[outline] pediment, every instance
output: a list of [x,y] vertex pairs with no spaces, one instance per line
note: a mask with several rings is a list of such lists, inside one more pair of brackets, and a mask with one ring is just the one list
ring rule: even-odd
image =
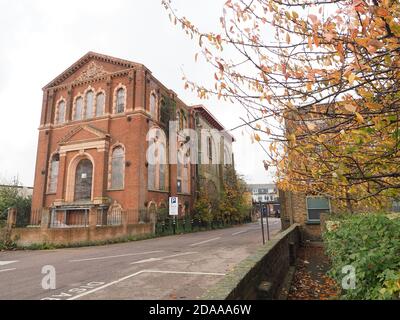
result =
[[109,137],[109,134],[107,134],[99,129],[89,125],[81,125],[68,132],[59,142],[60,145],[64,145],[69,144],[80,142],[98,140],[103,140]]
[[92,52],[89,52],[44,87],[44,89],[56,86],[77,83],[103,77],[121,71],[134,68],[143,67],[142,65],[126,60],[116,58]]

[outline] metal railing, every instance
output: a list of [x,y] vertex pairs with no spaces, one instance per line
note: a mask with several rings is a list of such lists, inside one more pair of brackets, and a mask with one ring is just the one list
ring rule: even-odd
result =
[[97,211],[97,221],[96,225],[99,226],[115,226],[122,225],[123,221],[123,216],[125,213],[119,208],[114,208],[110,210],[107,209],[109,208],[99,208]]
[[82,227],[87,227],[88,223],[89,209],[87,208],[81,209],[83,208],[64,208],[62,209],[52,209],[51,213],[50,224],[50,228],[61,228]]
[[129,209],[125,211],[126,215],[127,223],[128,225],[137,224],[139,221],[139,211],[135,209]]

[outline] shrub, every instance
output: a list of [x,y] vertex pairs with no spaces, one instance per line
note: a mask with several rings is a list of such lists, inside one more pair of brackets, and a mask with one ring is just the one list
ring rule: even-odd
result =
[[332,267],[329,273],[340,285],[344,274],[342,272],[342,268],[347,265],[351,265],[355,268],[356,276],[356,284],[355,289],[342,290],[341,297],[344,299],[394,299],[399,298],[400,292],[400,218],[390,219],[383,214],[370,214],[368,215],[352,215],[342,216],[338,218],[334,228],[324,232],[323,236],[326,244],[326,249],[332,263]]

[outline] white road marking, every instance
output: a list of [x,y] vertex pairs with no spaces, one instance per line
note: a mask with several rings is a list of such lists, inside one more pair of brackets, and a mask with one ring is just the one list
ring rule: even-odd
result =
[[196,243],[190,245],[191,247],[199,245],[213,241],[220,239],[222,237],[219,237],[211,239]]
[[223,276],[226,274],[219,273],[215,273],[195,272],[191,272],[169,271],[147,270],[142,270],[132,274],[124,277],[117,280],[96,288],[92,290],[79,294],[66,300],[75,300],[87,295],[88,295],[116,284],[122,282],[126,280],[144,273],[154,273],[175,274],[179,274],[200,275],[208,275]]
[[245,231],[240,231],[232,234],[232,236],[244,233],[248,232],[250,230],[243,230]]
[[0,272],[3,272],[16,270],[16,268],[9,268],[11,269],[6,269],[0,270]]
[[187,252],[185,253],[181,253],[168,256],[156,258],[151,258],[134,262],[130,264],[137,264],[150,262],[159,261],[170,258],[181,256],[193,254],[198,253],[196,252]]
[[0,261],[0,266],[4,266],[5,265],[15,263],[20,261]]
[[70,260],[70,262],[75,262],[90,261],[95,260],[110,259],[115,258],[128,256],[132,256],[146,254],[159,253],[164,251],[148,251],[150,252],[133,253],[129,254],[125,254],[110,256],[98,257],[94,258],[80,259],[74,260]]
[[140,274],[144,272],[142,271],[144,270],[140,271],[122,278],[99,287],[92,290],[90,290],[75,296],[71,298],[66,299],[69,300],[75,300],[82,297],[87,295],[98,291],[106,288],[113,285],[121,282],[128,279]]
[[191,272],[173,271],[168,271],[150,270],[144,270],[145,272],[150,273],[155,273],[172,274],[180,274],[197,275],[207,275],[220,276],[224,276],[227,274],[223,273],[216,273],[198,272]]

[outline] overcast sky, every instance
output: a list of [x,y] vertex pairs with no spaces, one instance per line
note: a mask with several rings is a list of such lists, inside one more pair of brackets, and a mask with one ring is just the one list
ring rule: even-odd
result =
[[[205,62],[194,63],[194,55],[199,49],[196,42],[191,40],[177,27],[170,22],[167,13],[161,4],[161,0],[78,0],[61,1],[41,0],[0,0],[0,39],[2,48],[0,54],[0,182],[18,175],[20,180],[24,185],[33,186],[38,134],[42,97],[42,87],[89,51],[93,51],[141,63],[147,66],[159,80],[176,93],[188,105],[203,103],[228,130],[242,123],[238,117],[246,115],[240,106],[223,103],[215,99],[206,101],[198,99],[195,93],[183,89],[182,76],[184,72],[188,78],[207,84],[212,83],[213,74]],[[232,132],[236,139],[234,150],[237,171],[250,183],[268,183],[272,178],[266,172],[262,163],[264,157],[262,149],[256,144],[252,144],[249,134],[240,129]],[[179,12],[188,17],[202,28],[208,30],[219,28],[219,20],[225,0],[174,0]]]

